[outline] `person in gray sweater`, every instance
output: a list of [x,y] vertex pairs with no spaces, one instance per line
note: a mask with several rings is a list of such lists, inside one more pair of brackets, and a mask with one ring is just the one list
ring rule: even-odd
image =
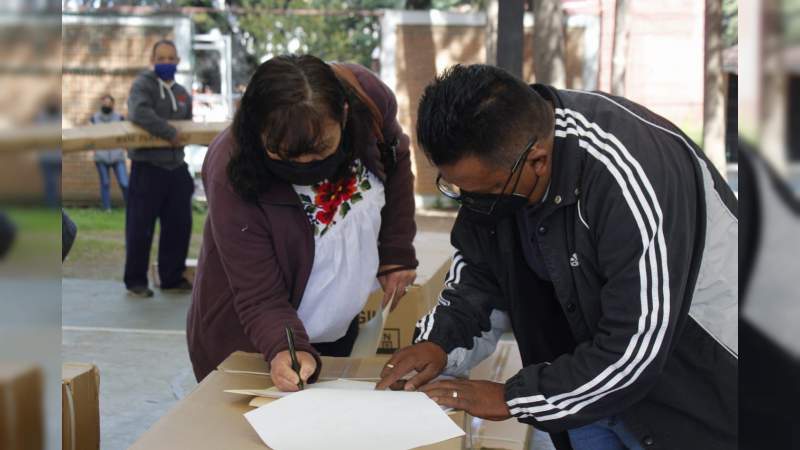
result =
[[[121,148],[101,150],[94,150],[94,160],[100,179],[100,190],[102,207],[106,211],[111,211],[111,195],[110,191],[111,181],[110,173],[113,172],[116,176],[121,191],[123,195],[123,199],[127,202],[128,181],[127,168],[125,162],[125,151]],[[98,124],[122,121],[126,119],[114,110],[115,100],[110,94],[106,94],[101,99],[101,109],[90,118],[91,124]]]
[[128,154],[132,162],[126,216],[126,260],[124,280],[130,294],[142,297],[152,297],[153,291],[148,288],[147,272],[156,218],[160,223],[158,269],[162,290],[191,290],[192,286],[183,276],[190,241],[192,221],[191,200],[194,189],[194,181],[184,160],[184,138],[168,120],[192,120],[192,104],[189,92],[173,79],[179,62],[175,45],[171,40],[161,40],[154,45],[151,56],[152,70],[142,72],[133,83],[128,99],[129,120],[152,134],[169,142],[168,147],[130,148]]

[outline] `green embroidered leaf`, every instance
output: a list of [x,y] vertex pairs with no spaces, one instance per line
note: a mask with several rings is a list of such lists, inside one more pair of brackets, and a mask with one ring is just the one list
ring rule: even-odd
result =
[[355,193],[350,199],[351,203],[355,204],[356,203],[359,201],[363,200],[363,196],[359,193]]
[[324,235],[329,229],[330,228],[326,226],[322,231],[320,234],[320,237]]
[[351,209],[351,205],[349,203],[345,202],[346,203],[342,203],[340,207],[341,211],[341,216],[344,217],[345,217],[350,210]]
[[304,203],[312,203],[311,197],[307,195],[303,194],[300,194],[299,196]]
[[363,190],[367,190],[371,189],[371,185],[368,179],[365,178],[360,185],[360,188]]

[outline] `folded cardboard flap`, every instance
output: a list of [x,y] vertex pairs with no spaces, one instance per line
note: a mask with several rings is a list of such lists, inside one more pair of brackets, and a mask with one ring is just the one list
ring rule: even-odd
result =
[[[321,356],[322,366],[320,374],[320,378],[347,378],[351,379],[364,378],[378,378],[389,356],[379,356],[364,358],[342,358]],[[237,351],[228,356],[223,362],[218,365],[217,369],[221,372],[269,376],[269,367],[261,354]]]
[[[420,280],[420,284],[411,285],[404,296],[399,302],[395,310],[391,312],[386,321],[381,341],[377,353],[384,355],[390,355],[401,348],[411,345],[416,322],[423,316],[429,312],[436,303],[447,272],[450,266],[450,259],[442,263],[430,278]],[[366,304],[359,316],[359,325],[363,325],[378,314],[380,314],[381,302],[383,298],[383,291],[379,290],[370,295]]]
[[62,450],[98,450],[100,446],[99,388],[99,372],[95,365],[80,363],[64,363],[62,367]]
[[0,409],[0,449],[27,450],[40,450],[44,448],[43,403],[43,374],[38,367],[26,364],[0,364],[0,405],[4,405]]

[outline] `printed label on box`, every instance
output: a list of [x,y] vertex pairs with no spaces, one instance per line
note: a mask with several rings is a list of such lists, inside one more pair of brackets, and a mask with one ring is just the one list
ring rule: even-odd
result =
[[377,351],[378,354],[392,354],[399,349],[400,345],[400,330],[396,328],[387,328],[383,330],[383,336],[380,343],[379,347]]

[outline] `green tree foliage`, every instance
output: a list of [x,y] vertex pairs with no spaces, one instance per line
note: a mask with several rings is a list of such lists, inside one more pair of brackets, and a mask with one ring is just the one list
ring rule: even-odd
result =
[[[245,51],[249,63],[256,64],[273,56],[285,53],[306,53],[313,54],[325,60],[356,62],[369,67],[374,53],[380,44],[380,20],[378,16],[362,13],[382,9],[399,9],[416,6],[413,2],[407,5],[408,0],[234,0],[227,3],[235,13],[199,13],[192,16],[198,33],[204,33],[216,28],[224,34],[230,33]],[[467,6],[477,9],[484,6],[486,0],[430,0],[430,6],[434,9],[449,9]],[[193,6],[212,7],[214,2],[210,0],[179,0],[180,6]],[[291,14],[291,10],[321,10],[337,13],[315,15]],[[266,10],[283,10],[280,14],[271,13]]]

